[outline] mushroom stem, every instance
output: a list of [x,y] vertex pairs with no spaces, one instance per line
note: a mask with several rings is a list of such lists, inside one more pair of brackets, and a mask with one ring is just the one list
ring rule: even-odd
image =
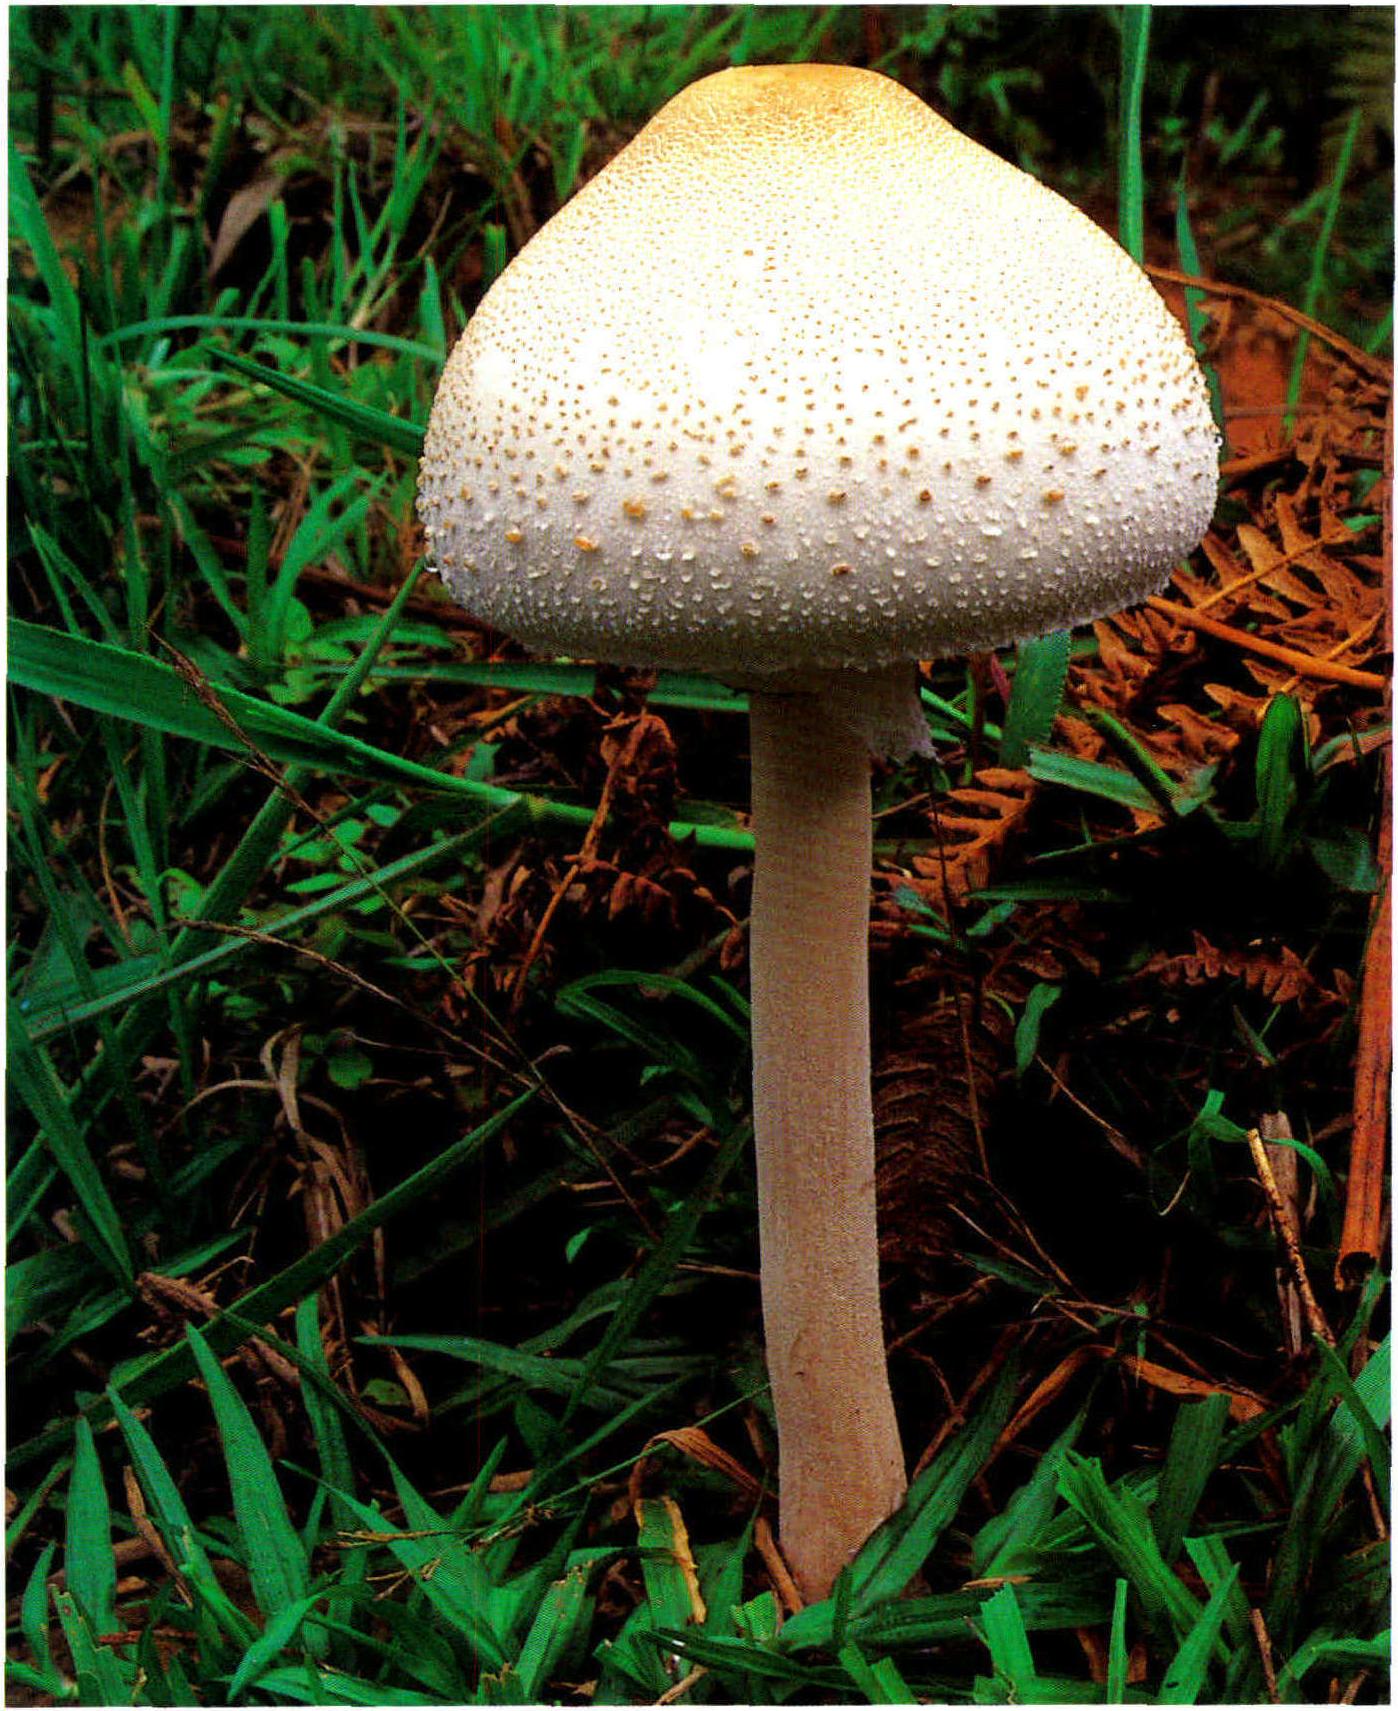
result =
[[879,1292],[868,1002],[868,932],[872,829],[868,728],[862,717],[860,673],[842,673],[833,697],[755,692],[750,696],[753,806],[756,850],[751,926],[755,1128],[764,1330],[779,1442],[781,1547],[805,1598],[820,1599],[858,1546],[900,1503],[906,1491],[905,1465],[888,1380]]

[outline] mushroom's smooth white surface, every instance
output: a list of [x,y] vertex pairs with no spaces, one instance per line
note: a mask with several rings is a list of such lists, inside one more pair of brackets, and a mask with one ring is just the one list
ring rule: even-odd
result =
[[447,363],[434,405],[421,466],[419,503],[432,561],[466,609],[536,649],[628,664],[706,669],[750,688],[756,868],[751,929],[756,1137],[764,1322],[780,1445],[781,1543],[804,1594],[816,1598],[905,1491],[905,1468],[884,1359],[878,1276],[867,996],[870,755],[925,745],[912,661],[1001,644],[1114,611],[1154,590],[1204,532],[1215,504],[1217,443],[1204,384],[1183,332],[1138,267],[1081,212],[961,134],[890,79],[845,67],[801,66],[732,69],[686,88],[528,244],[491,288]]

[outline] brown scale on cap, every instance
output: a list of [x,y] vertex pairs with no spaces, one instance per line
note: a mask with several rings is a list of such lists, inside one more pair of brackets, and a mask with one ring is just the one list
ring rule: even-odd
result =
[[[746,673],[883,664],[994,645],[1111,611],[1154,590],[1207,526],[1215,492],[1216,440],[1202,380],[1183,333],[1145,277],[1109,237],[1069,204],[958,132],[902,87],[872,72],[803,65],[729,70],[686,88],[524,248],[493,286],[449,359],[433,409],[421,468],[420,505],[431,557],[472,612],[538,648],[628,663]],[[589,532],[527,497],[517,469],[531,460],[568,482]],[[912,427],[941,450],[909,482]],[[696,534],[694,494],[715,489],[722,509]],[[860,599],[844,595],[831,563],[858,567]],[[461,493],[466,470],[495,497],[487,507]],[[628,565],[599,591],[590,564]],[[1092,459],[1063,430],[1090,424]]]

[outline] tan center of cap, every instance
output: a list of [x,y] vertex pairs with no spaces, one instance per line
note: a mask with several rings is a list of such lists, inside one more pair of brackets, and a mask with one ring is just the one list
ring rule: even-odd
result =
[[884,663],[994,645],[1115,610],[1157,587],[1208,526],[1216,489],[1216,439],[1202,379],[1183,333],[1145,277],[1109,237],[1059,197],[963,136],[898,84],[868,71],[812,66],[743,68],[704,79],[682,92],[529,243],[491,289],[448,362],[433,409],[420,473],[420,504],[432,560],[468,609],[540,651],[744,674]]

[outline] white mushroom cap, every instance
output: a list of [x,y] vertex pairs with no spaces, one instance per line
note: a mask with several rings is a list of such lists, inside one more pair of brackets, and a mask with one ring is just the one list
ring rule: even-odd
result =
[[809,668],[867,667],[1002,644],[1114,611],[1156,589],[1207,528],[1216,495],[1216,438],[1204,384],[1183,332],[1143,273],[1101,229],[1060,197],[964,136],[891,79],[846,67],[735,68],[685,89],[529,243],[491,288],[445,366],[421,464],[419,504],[434,564],[467,609],[536,649],[641,665],[699,668],[746,677]]

